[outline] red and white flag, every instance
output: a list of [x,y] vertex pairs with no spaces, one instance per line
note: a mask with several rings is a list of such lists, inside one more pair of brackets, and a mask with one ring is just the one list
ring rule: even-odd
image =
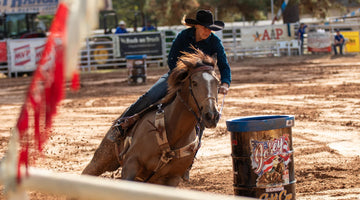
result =
[[90,0],[65,0],[60,2],[50,29],[50,33],[47,39],[43,53],[28,90],[26,98],[21,110],[16,127],[19,136],[20,146],[18,165],[18,181],[21,181],[21,166],[27,166],[33,161],[42,150],[49,136],[52,124],[52,120],[57,111],[57,107],[64,96],[65,80],[72,80],[72,89],[77,89],[79,82],[79,76],[77,66],[78,59],[72,55],[78,55],[81,45],[85,38],[97,24],[98,20],[98,12],[104,4],[104,1]]

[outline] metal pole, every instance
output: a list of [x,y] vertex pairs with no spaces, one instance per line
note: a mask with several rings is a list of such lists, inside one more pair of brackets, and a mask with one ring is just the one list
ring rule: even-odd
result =
[[215,20],[219,19],[218,18],[218,9],[219,8],[215,7]]
[[273,20],[274,16],[274,11],[273,0],[271,0],[271,20]]

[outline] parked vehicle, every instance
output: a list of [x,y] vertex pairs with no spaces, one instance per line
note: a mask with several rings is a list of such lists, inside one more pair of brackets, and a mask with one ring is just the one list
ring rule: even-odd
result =
[[37,17],[39,13],[37,12],[30,12],[28,13],[3,13],[0,17],[0,39],[5,39],[9,38],[14,39],[37,38],[46,37],[46,28],[43,22],[38,19]]

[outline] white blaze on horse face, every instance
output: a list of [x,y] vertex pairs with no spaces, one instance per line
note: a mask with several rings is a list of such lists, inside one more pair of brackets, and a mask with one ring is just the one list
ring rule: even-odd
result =
[[[211,88],[211,82],[214,78],[212,75],[206,72],[202,73],[202,77],[203,77],[205,81],[206,79],[207,85],[206,89],[207,88]],[[209,91],[208,97],[211,97],[211,95]]]
[[202,77],[203,77],[207,84],[206,87],[208,90],[207,98],[216,97],[216,94],[213,94],[212,90],[211,89],[211,84],[213,83],[214,79],[214,78],[210,73],[206,72],[204,72],[203,74],[202,72]]

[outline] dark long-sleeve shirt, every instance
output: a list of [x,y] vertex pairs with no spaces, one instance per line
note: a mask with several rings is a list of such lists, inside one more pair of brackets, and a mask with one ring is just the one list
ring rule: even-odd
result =
[[206,54],[212,56],[217,55],[217,64],[220,72],[221,78],[221,82],[230,85],[231,81],[231,72],[230,67],[228,63],[225,51],[221,41],[213,32],[207,39],[196,42],[195,37],[195,30],[197,30],[193,27],[184,30],[180,32],[173,42],[168,58],[168,65],[171,70],[175,68],[179,57],[182,55],[181,51],[190,52],[194,52],[191,48],[191,43],[194,47],[198,48]]

